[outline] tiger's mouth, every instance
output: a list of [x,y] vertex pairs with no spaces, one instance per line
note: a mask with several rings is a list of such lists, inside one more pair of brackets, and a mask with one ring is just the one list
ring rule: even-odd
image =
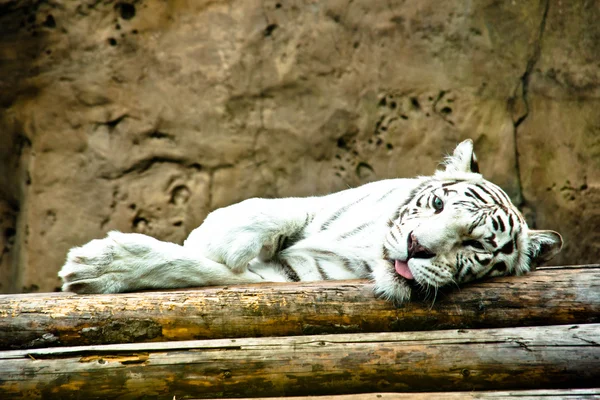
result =
[[415,279],[413,273],[408,264],[409,260],[414,259],[427,259],[435,257],[436,253],[433,252],[420,244],[418,240],[413,233],[413,230],[408,234],[407,241],[407,256],[406,260],[397,259],[388,261],[394,266],[394,268],[397,274],[410,281]]
[[406,261],[394,260],[393,264],[394,264],[395,271],[401,276],[408,280],[414,280],[414,277],[408,265],[408,260]]

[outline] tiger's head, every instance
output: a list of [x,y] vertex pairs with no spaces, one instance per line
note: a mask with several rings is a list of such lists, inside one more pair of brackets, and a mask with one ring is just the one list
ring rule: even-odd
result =
[[408,282],[413,281],[421,286],[438,288],[450,284],[459,284],[486,277],[522,274],[555,256],[562,248],[562,238],[556,231],[530,229],[519,210],[514,206],[505,192],[497,186],[483,178],[479,171],[471,139],[459,143],[452,156],[447,158],[444,170],[438,171],[431,177],[425,178],[410,194],[389,224],[390,228],[385,238],[383,249],[384,256],[389,262],[387,276],[393,278],[393,283],[384,289],[382,295],[401,301],[410,294]]

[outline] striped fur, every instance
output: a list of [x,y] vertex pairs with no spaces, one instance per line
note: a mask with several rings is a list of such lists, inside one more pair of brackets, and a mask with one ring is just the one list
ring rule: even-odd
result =
[[305,281],[366,278],[374,280],[375,291],[381,296],[396,302],[408,300],[413,286],[438,288],[449,284],[460,284],[485,277],[524,273],[537,264],[548,260],[560,250],[563,241],[556,232],[531,230],[503,190],[480,176],[471,140],[459,145],[442,170],[429,177],[385,180],[321,197],[276,199],[252,199],[212,212],[202,225],[191,233],[183,246],[158,241],[143,235],[111,232],[108,237],[71,250],[60,274],[64,282],[63,289],[82,293],[127,291],[145,288],[162,288],[270,281]]

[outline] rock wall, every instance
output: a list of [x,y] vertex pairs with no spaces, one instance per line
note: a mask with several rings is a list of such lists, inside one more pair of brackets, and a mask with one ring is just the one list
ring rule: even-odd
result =
[[144,233],[180,243],[210,210],[250,197],[297,196],[330,192],[378,179],[432,173],[441,157],[465,137],[474,139],[484,175],[503,187],[525,211],[531,225],[561,231],[567,243],[556,263],[598,262],[600,254],[600,51],[600,10],[595,1],[417,1],[222,1],[98,0],[0,1],[0,126],[2,130],[0,181],[0,292],[49,291],[60,286],[56,274],[69,247],[100,237],[112,229]]

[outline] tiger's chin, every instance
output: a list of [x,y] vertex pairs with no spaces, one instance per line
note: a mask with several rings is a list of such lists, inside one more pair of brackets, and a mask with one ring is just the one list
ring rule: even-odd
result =
[[408,279],[398,273],[395,269],[395,261],[387,260],[382,260],[378,267],[373,270],[374,282],[374,292],[377,297],[390,301],[397,305],[404,303],[411,298],[413,286],[418,285],[414,279]]

